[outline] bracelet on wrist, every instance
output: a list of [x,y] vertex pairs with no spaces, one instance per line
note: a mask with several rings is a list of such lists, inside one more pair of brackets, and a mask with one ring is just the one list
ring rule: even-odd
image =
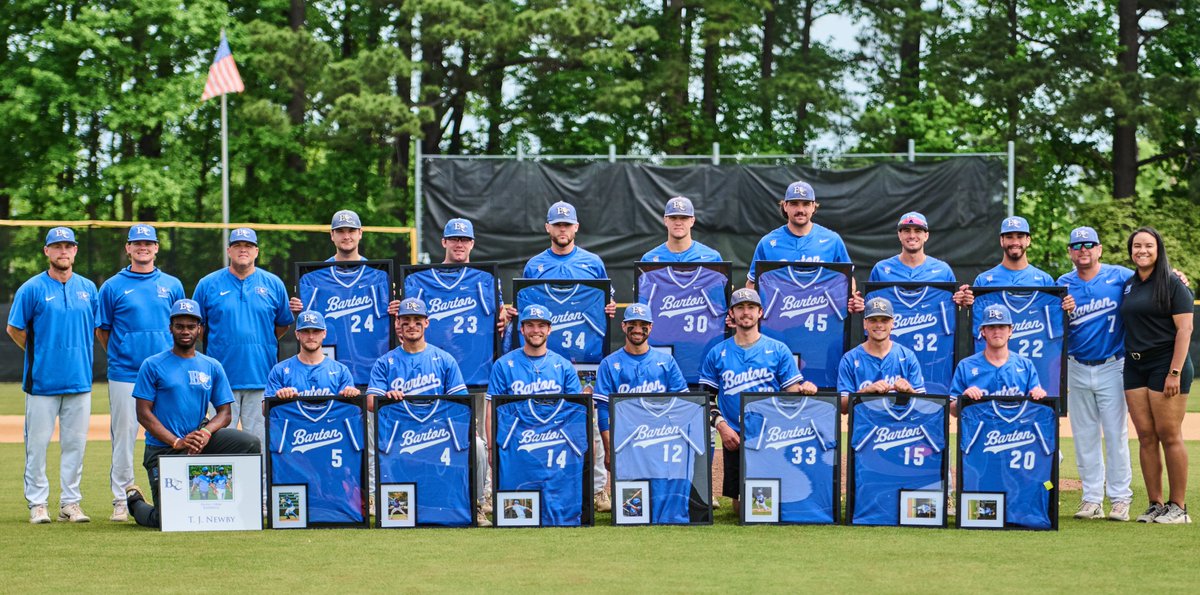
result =
[[211,437],[213,433],[211,431],[206,428],[208,427],[201,426],[198,430],[205,433],[206,434],[211,438]]

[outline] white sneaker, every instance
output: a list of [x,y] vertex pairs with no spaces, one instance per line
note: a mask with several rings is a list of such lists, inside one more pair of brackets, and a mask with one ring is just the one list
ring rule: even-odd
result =
[[612,504],[611,499],[607,492],[602,490],[603,491],[596,492],[594,497],[595,509],[596,512],[610,512],[612,509]]
[[1144,513],[1138,516],[1136,520],[1137,522],[1148,523],[1154,522],[1158,516],[1166,512],[1167,507],[1160,503],[1151,503]]
[[51,520],[48,514],[47,507],[45,504],[39,504],[30,508],[30,524],[43,524],[50,523]]
[[492,523],[489,519],[486,513],[480,508],[477,513],[477,526],[482,527],[491,527]]
[[61,506],[58,521],[66,521],[74,523],[83,523],[90,522],[90,518],[82,510],[78,503],[72,503]]
[[1166,510],[1154,519],[1155,523],[1172,524],[1184,524],[1191,523],[1190,517],[1185,507],[1181,507],[1173,502],[1169,502],[1166,506]]
[[1092,502],[1083,501],[1079,506],[1077,511],[1074,515],[1074,518],[1079,519],[1100,519],[1105,518],[1104,510],[1101,504]]
[[1129,521],[1129,514],[1130,502],[1117,501],[1112,503],[1111,509],[1108,518],[1108,520],[1125,522]]
[[115,522],[124,522],[128,521],[128,507],[126,499],[118,499],[113,501],[113,512],[110,517],[110,521]]

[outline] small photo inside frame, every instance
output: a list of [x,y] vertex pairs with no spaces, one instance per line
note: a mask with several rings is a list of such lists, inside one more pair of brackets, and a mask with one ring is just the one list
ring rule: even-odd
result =
[[901,526],[934,526],[941,527],[944,523],[945,494],[939,490],[901,490],[899,502],[900,510],[899,518]]
[[537,527],[541,525],[541,512],[540,507],[541,495],[540,491],[499,491],[497,495],[497,504],[495,508],[495,527]]
[[379,519],[379,526],[383,528],[411,528],[416,526],[416,484],[410,483],[396,483],[392,484],[380,484],[380,492],[379,501],[382,506]]
[[1000,529],[1004,528],[1005,510],[1005,494],[998,492],[962,492],[959,507],[959,520],[961,528],[981,528]]
[[747,495],[742,500],[743,515],[744,523],[779,523],[779,501],[780,479],[746,479],[743,494]]
[[321,346],[321,352],[327,357],[336,360],[336,345],[329,345],[327,346]]
[[586,390],[590,387],[594,389],[596,381],[598,368],[598,364],[591,364],[575,363],[574,366],[579,377],[582,388]]
[[615,481],[614,486],[616,504],[613,508],[614,523],[620,525],[651,524],[651,505],[650,482],[646,480],[634,480],[632,481]]
[[272,485],[270,505],[271,527],[275,529],[300,529],[307,528],[307,485],[297,484],[293,485]]

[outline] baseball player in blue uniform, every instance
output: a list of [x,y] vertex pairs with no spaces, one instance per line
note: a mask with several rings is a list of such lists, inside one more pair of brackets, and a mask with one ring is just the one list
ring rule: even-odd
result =
[[[330,237],[335,249],[335,254],[325,260],[329,262],[348,262],[369,260],[359,253],[359,248],[363,235],[361,219],[357,213],[351,210],[339,210],[331,218]],[[293,296],[289,301],[289,308],[294,314],[298,314],[305,309],[305,304],[297,297]],[[399,306],[399,300],[388,300],[388,315],[394,315]]]
[[251,228],[237,228],[230,232],[228,252],[230,265],[199,280],[192,297],[199,305],[206,323],[202,328],[206,354],[220,362],[234,392],[232,411],[234,427],[240,421],[242,429],[263,439],[264,421],[261,403],[268,373],[278,360],[278,340],[294,321],[288,309],[288,296],[282,280],[274,274],[256,267],[255,263],[259,252],[257,234]]
[[90,412],[94,335],[96,325],[97,291],[94,283],[72,271],[78,248],[73,229],[57,227],[48,231],[43,250],[49,262],[48,270],[27,280],[16,292],[7,322],[6,332],[24,352],[22,389],[25,394],[25,443],[24,494],[28,503],[31,524],[50,523],[47,510],[49,483],[46,474],[46,456],[56,419],[60,427],[60,521],[85,522],[90,520],[81,509],[80,485]]
[[[173,344],[171,349],[149,357],[140,368],[133,393],[136,403],[138,420],[147,433],[143,464],[150,480],[153,503],[146,502],[144,495],[137,486],[129,486],[126,491],[129,509],[140,526],[160,527],[158,458],[168,454],[260,454],[261,440],[251,433],[230,428],[234,396],[220,361],[195,351],[196,344],[202,333],[204,319],[200,305],[195,300],[183,299],[173,303],[170,313],[170,328]],[[211,418],[205,416],[211,407],[216,411]]]
[[[1046,392],[1042,387],[1032,361],[1009,350],[1008,341],[1013,331],[1013,325],[1010,311],[1002,305],[990,305],[984,311],[981,331],[986,341],[984,350],[961,360],[957,366],[951,386],[951,397],[963,396],[973,399],[978,399],[985,395],[1025,395],[1037,400],[1046,396]],[[957,411],[956,403],[952,403],[952,413]]]
[[891,335],[895,318],[892,304],[884,298],[876,297],[867,301],[863,324],[867,335],[867,340],[845,354],[839,364],[837,387],[842,396],[842,411],[848,413],[850,393],[925,393],[925,388],[922,371],[916,354],[906,347],[892,341]]
[[649,337],[653,327],[650,307],[644,304],[631,304],[624,312],[622,326],[625,336],[624,348],[614,352],[603,359],[598,368],[593,397],[595,403],[599,429],[604,446],[603,463],[611,471],[609,401],[610,395],[626,393],[665,393],[686,392],[688,388],[686,381],[676,361],[671,355],[650,348]]
[[[874,264],[868,281],[886,283],[922,282],[928,283],[939,282],[955,283],[956,279],[949,264],[925,253],[925,246],[930,236],[928,220],[922,213],[913,211],[903,214],[897,224],[897,233],[901,248],[901,253]],[[960,306],[971,306],[972,297],[967,290],[969,286],[963,284],[954,295],[954,302]]]
[[1128,412],[1123,390],[1124,346],[1124,326],[1120,311],[1124,285],[1134,272],[1125,267],[1100,263],[1103,251],[1097,232],[1088,226],[1073,229],[1068,241],[1068,254],[1075,268],[1058,278],[1058,284],[1067,287],[1077,306],[1069,315],[1068,360],[1068,389],[1071,407],[1069,416],[1083,491],[1081,504],[1074,517],[1083,519],[1104,518],[1103,502],[1106,491],[1111,503],[1110,520],[1129,521],[1132,473],[1127,424]]
[[[1004,252],[1003,260],[995,267],[979,274],[972,285],[981,287],[992,286],[1018,286],[1045,287],[1054,285],[1053,278],[1043,271],[1029,263],[1026,252],[1031,243],[1030,226],[1024,217],[1014,216],[1002,220],[1000,231],[1000,243]],[[1069,295],[1063,299],[1063,309],[1069,311],[1074,308],[1074,298]]]
[[400,302],[399,314],[396,318],[395,328],[401,344],[377,360],[372,370],[367,394],[374,398],[402,399],[408,396],[446,395],[467,395],[466,385],[457,363],[449,353],[426,342],[425,331],[429,324],[426,304],[418,298],[406,298]]
[[677,196],[668,200],[665,206],[663,217],[668,236],[666,242],[648,251],[641,257],[641,261],[654,262],[720,262],[722,258],[718,251],[692,239],[691,230],[695,223],[695,213],[693,204],[689,198]]
[[300,396],[327,396],[354,397],[361,393],[355,386],[349,369],[343,364],[326,356],[322,348],[326,333],[326,324],[323,315],[314,311],[304,311],[297,318],[295,334],[300,348],[298,354],[275,365],[268,375],[264,398],[274,397],[288,399]]
[[135,402],[131,394],[141,364],[146,358],[171,348],[168,318],[171,304],[186,297],[181,281],[154,266],[159,245],[155,228],[144,223],[129,228],[125,249],[131,264],[103,283],[99,291],[96,338],[107,351],[107,371],[111,420],[112,460],[110,483],[113,495],[113,512],[109,520],[120,522],[128,521],[125,488],[134,483],[133,451],[138,429]]
[[761,334],[758,325],[763,310],[761,300],[754,289],[742,288],[732,293],[730,304],[730,317],[735,326],[735,335],[719,343],[707,354],[700,370],[700,384],[716,394],[718,407],[713,408],[712,424],[719,434],[723,448],[724,479],[722,494],[733,499],[733,507],[737,510],[740,491],[740,459],[738,451],[740,444],[740,393],[745,392],[769,392],[782,391],[812,394],[818,389],[811,382],[805,381],[790,350],[781,342]]
[[[554,395],[569,394],[581,394],[583,390],[578,375],[570,362],[546,347],[551,328],[549,312],[537,304],[524,307],[519,320],[519,328],[525,340],[523,346],[506,354],[497,360],[493,367],[485,397],[489,402],[493,394],[531,395],[542,394]],[[491,426],[489,409],[487,424],[490,433]],[[488,444],[494,444],[493,437],[489,437]]]

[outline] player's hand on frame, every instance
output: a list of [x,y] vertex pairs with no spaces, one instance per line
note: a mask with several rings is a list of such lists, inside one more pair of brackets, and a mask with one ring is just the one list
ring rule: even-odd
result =
[[975,400],[979,400],[984,396],[984,392],[977,387],[971,386],[964,391],[962,396]]
[[303,304],[298,297],[291,297],[288,302],[289,310],[294,314],[300,313],[303,309]]
[[615,318],[617,307],[616,301],[611,301],[606,304],[605,309],[605,314],[610,318]]
[[797,392],[807,395],[811,395],[817,393],[817,386],[810,381],[803,381],[799,386]]
[[893,389],[893,385],[883,380],[879,380],[861,388],[859,392],[875,394],[880,394],[889,392]]
[[391,300],[388,304],[387,311],[388,315],[393,317],[397,316],[400,308],[400,300]]
[[1068,294],[1062,300],[1062,309],[1068,313],[1070,313],[1074,311],[1076,307],[1076,303],[1074,297]]
[[403,400],[405,395],[402,390],[393,389],[386,392],[384,397],[394,400]]
[[972,305],[974,300],[974,296],[969,285],[964,284],[959,287],[957,291],[953,294],[952,298],[955,304],[960,307],[968,307]]
[[274,396],[280,399],[288,399],[295,398],[299,394],[297,390],[293,387],[284,387],[275,392]]
[[865,301],[859,292],[855,291],[849,298],[847,307],[850,314],[859,313],[865,311]]
[[1039,400],[1047,396],[1047,392],[1041,387],[1040,386],[1033,388],[1030,392],[1030,397],[1034,400]]
[[346,387],[339,392],[339,396],[347,398],[356,397],[361,394],[360,390],[356,387],[351,385]]
[[903,378],[898,378],[893,385],[894,390],[898,393],[916,393],[910,382]]

